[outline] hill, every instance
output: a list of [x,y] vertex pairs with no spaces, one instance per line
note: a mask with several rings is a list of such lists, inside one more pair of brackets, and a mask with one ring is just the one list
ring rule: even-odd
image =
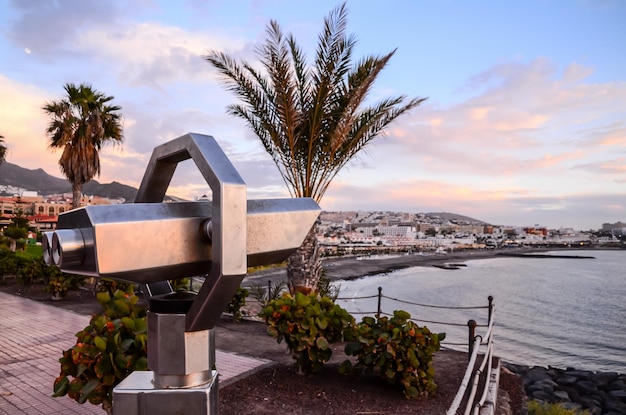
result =
[[[46,195],[68,193],[72,192],[70,183],[65,179],[55,177],[47,173],[41,168],[32,170],[24,168],[8,162],[0,163],[0,186],[11,186],[37,192],[42,195]],[[138,189],[117,182],[113,182],[108,184],[102,184],[94,179],[83,186],[83,193],[89,195],[95,195],[108,198],[122,198],[129,202],[134,201]]]
[[429,212],[429,213],[424,214],[430,218],[438,218],[455,223],[465,222],[468,223],[475,223],[488,224],[486,222],[469,217],[453,213],[445,212]]

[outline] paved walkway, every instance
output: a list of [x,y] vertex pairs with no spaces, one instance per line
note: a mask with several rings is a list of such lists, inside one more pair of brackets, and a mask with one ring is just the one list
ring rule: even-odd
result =
[[[76,343],[74,334],[88,325],[90,317],[82,315],[56,307],[0,292],[0,414],[56,414],[96,414],[101,415],[105,412],[99,407],[88,403],[81,405],[66,396],[58,398],[52,398],[54,380],[59,375],[60,367],[58,360],[62,355],[62,351],[70,348]],[[216,363],[220,376],[220,384],[224,385],[248,372],[271,363],[265,360],[238,355],[216,350]]]

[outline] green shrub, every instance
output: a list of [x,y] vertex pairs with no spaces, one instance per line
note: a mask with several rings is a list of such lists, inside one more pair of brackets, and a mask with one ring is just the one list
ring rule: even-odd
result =
[[318,293],[321,297],[326,297],[330,298],[333,302],[336,301],[339,295],[341,286],[333,284],[331,280],[324,275],[321,276],[317,283],[316,289]]
[[39,281],[43,281],[44,277],[46,274],[47,265],[45,263],[42,256],[37,258],[33,258],[29,260],[21,260],[21,265],[18,270],[17,273],[18,278],[23,285],[28,289],[35,283]]
[[186,278],[182,278],[174,279],[169,281],[174,291],[185,290],[190,289],[190,278],[184,277]]
[[3,235],[11,240],[10,245],[14,247],[12,250],[24,250],[26,243],[25,239],[28,233],[28,229],[23,227],[17,226],[14,224],[12,224],[3,229]]
[[403,310],[395,311],[393,317],[381,317],[377,319],[370,317],[364,317],[361,323],[357,324],[353,337],[354,341],[349,342],[344,349],[347,355],[357,357],[357,363],[353,368],[349,360],[342,364],[341,371],[345,373],[353,370],[358,373],[375,374],[380,376],[386,381],[394,385],[401,384],[404,388],[404,393],[407,398],[411,398],[424,394],[430,394],[436,392],[437,386],[434,380],[434,369],[432,363],[434,353],[440,349],[440,342],[445,338],[445,334],[431,333],[427,327],[420,327],[414,322],[409,320],[411,315]]
[[0,283],[4,283],[5,277],[8,276],[16,275],[23,264],[23,260],[22,260],[13,252],[7,249],[0,249]]
[[44,271],[44,282],[46,286],[44,290],[62,298],[66,297],[69,290],[77,289],[80,285],[84,285],[86,277],[62,272],[57,266],[49,266]]
[[131,292],[134,287],[134,284],[119,281],[105,278],[99,278],[97,282],[97,292],[107,292],[111,294],[115,292],[116,290],[120,290],[124,292]]
[[138,298],[132,291],[133,286],[128,286],[126,292],[118,289],[111,293],[105,290],[97,293],[97,301],[103,306],[103,314],[93,314],[89,326],[76,334],[77,342],[72,348],[63,352],[63,356],[58,360],[61,364],[61,373],[54,383],[54,397],[67,395],[81,404],[87,401],[95,405],[101,405],[106,412],[111,410],[113,388],[134,370],[147,370],[147,327],[146,310],[137,304]]
[[239,286],[226,308],[226,312],[231,313],[233,316],[235,322],[241,321],[242,316],[241,309],[245,306],[247,298],[250,292],[246,289]]
[[555,403],[542,403],[535,400],[531,400],[527,402],[528,415],[590,415],[589,411],[578,410],[568,409],[564,408],[561,404]]
[[287,286],[285,282],[280,280],[273,283],[268,281],[267,288],[261,284],[256,284],[250,288],[250,296],[254,299],[260,303],[261,308],[266,307],[270,301],[278,299],[286,290]]
[[270,301],[262,310],[260,315],[268,325],[268,333],[276,338],[279,343],[284,339],[295,360],[299,373],[313,373],[319,371],[332,355],[332,351],[329,344],[343,340],[344,331],[353,331],[354,318],[345,310],[326,297],[318,298],[317,294],[313,293],[307,295],[296,291],[295,296],[284,292],[281,297]]

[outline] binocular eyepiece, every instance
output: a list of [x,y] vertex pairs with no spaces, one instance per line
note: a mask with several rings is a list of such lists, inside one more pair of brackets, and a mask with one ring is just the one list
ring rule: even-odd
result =
[[42,244],[44,261],[48,265],[54,265],[60,268],[73,268],[85,263],[85,258],[90,249],[93,249],[93,233],[91,229],[60,229],[53,232],[47,232],[43,233]]

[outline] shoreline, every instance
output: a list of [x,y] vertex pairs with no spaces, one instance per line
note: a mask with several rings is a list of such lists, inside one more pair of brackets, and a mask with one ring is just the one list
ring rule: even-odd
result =
[[[580,248],[536,248],[522,247],[518,248],[473,250],[469,249],[445,254],[392,254],[388,256],[372,257],[327,257],[323,259],[322,264],[325,276],[329,281],[353,280],[370,276],[389,273],[397,270],[420,266],[428,267],[432,266],[439,267],[450,264],[458,265],[467,261],[481,259],[489,259],[501,257],[523,257],[528,254],[538,254],[557,251],[580,251]],[[280,267],[249,273],[242,282],[247,285],[264,285],[268,282],[287,281],[286,268]],[[552,257],[559,258],[567,257],[563,255],[542,255],[543,259]],[[586,248],[583,250],[594,250],[594,248]],[[579,258],[577,255],[571,258]],[[536,256],[527,255],[531,258]]]
[[[496,252],[486,250],[473,252],[466,251],[448,254],[431,254],[391,255],[387,257],[328,257],[323,259],[322,264],[325,276],[329,281],[352,280],[392,272],[396,270],[419,266],[429,266],[442,265],[452,261],[457,263],[475,259],[485,259],[497,257]],[[268,282],[287,281],[286,266],[253,272],[247,275],[242,283],[246,285],[264,285]]]
[[[351,280],[381,274],[387,273],[402,269],[418,266],[433,266],[442,265],[452,262],[458,263],[476,259],[488,259],[498,257],[496,250],[478,250],[476,251],[462,251],[453,253],[441,254],[415,254],[384,257],[360,257],[360,260],[355,257],[327,258],[324,263],[325,276],[332,281],[337,280]],[[530,250],[525,250],[522,252],[530,252]]]
[[[323,262],[325,276],[332,281],[337,280],[350,280],[392,272],[396,270],[419,266],[433,266],[437,267],[450,266],[451,270],[455,267],[464,266],[466,261],[504,257],[527,258],[552,258],[593,259],[593,256],[546,254],[548,252],[578,252],[582,248],[549,248],[521,247],[517,248],[498,249],[466,250],[443,254],[412,254],[406,255],[402,254],[379,258],[373,257],[358,259],[354,257],[326,258]],[[581,250],[596,250],[596,248],[586,248]]]

